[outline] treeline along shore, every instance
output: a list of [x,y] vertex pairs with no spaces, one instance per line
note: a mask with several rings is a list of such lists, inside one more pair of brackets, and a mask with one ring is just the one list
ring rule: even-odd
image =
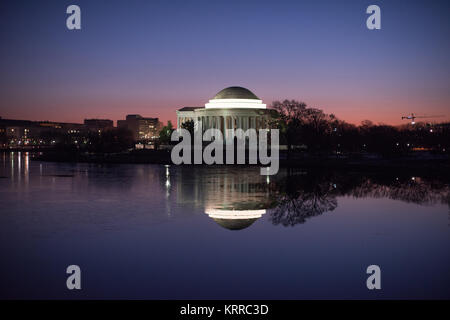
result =
[[[427,122],[412,122],[397,126],[380,123],[376,124],[368,120],[362,121],[360,125],[351,124],[339,119],[334,115],[325,113],[320,109],[308,107],[305,103],[292,100],[272,102],[269,129],[278,129],[280,150],[279,157],[280,166],[294,167],[347,168],[384,168],[397,169],[420,168],[430,170],[448,170],[450,163],[450,122],[433,123]],[[167,125],[162,128],[156,138],[148,141],[136,141],[131,131],[123,128],[115,128],[83,135],[77,131],[66,133],[49,133],[45,136],[39,137],[41,144],[31,144],[25,147],[8,145],[9,136],[0,136],[3,140],[2,148],[6,151],[32,151],[32,159],[48,161],[107,163],[135,163],[172,164],[170,150],[179,142],[171,142],[171,136],[175,129],[169,120]],[[181,126],[193,135],[195,125],[193,121],[183,122]]]

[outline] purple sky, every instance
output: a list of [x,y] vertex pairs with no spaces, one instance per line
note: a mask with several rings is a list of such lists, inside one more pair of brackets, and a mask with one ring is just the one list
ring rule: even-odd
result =
[[[203,105],[224,87],[236,85],[249,88],[267,104],[280,99],[297,99],[353,123],[358,123],[364,119],[393,124],[402,123],[401,116],[412,112],[424,115],[446,115],[429,121],[450,121],[450,44],[449,1],[334,1],[330,0],[292,1],[136,1],[21,1],[5,0],[0,3],[0,35],[2,44],[0,64],[0,115],[4,118],[80,122],[85,118],[123,119],[126,114],[137,113],[165,121],[175,119],[175,110],[181,107]],[[66,9],[69,4],[79,4],[82,14],[82,30],[70,31],[65,27]],[[374,3],[381,7],[381,30],[371,31],[366,28],[366,7]]]

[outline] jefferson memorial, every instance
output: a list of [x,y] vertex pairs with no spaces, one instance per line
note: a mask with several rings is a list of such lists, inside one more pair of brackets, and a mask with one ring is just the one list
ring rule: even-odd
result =
[[257,96],[248,89],[241,87],[234,86],[223,89],[219,92],[203,107],[183,107],[177,111],[177,128],[181,128],[181,125],[185,122],[190,121],[194,121],[194,126],[196,129],[201,122],[203,131],[212,128],[219,129],[223,134],[228,129],[243,129],[244,131],[250,128],[258,130],[268,128],[269,110]]

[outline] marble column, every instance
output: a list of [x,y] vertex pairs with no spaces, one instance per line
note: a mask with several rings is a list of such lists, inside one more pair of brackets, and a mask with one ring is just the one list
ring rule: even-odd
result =
[[225,140],[227,137],[227,133],[228,125],[227,120],[228,122],[227,116],[222,117],[224,118],[223,127],[223,136]]

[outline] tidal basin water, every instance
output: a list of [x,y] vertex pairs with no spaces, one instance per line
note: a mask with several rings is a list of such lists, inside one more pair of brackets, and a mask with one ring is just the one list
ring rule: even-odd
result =
[[[187,167],[156,165],[109,165],[56,163],[32,161],[28,153],[0,153],[0,298],[74,299],[131,298],[148,299],[335,299],[450,298],[450,188],[448,179],[437,176],[423,176],[413,173],[385,173],[319,172],[306,169],[281,170],[276,177],[259,176],[259,167]],[[66,289],[66,267],[73,264],[81,266],[81,291]],[[381,290],[368,290],[366,286],[366,268],[373,263],[381,268]]]

